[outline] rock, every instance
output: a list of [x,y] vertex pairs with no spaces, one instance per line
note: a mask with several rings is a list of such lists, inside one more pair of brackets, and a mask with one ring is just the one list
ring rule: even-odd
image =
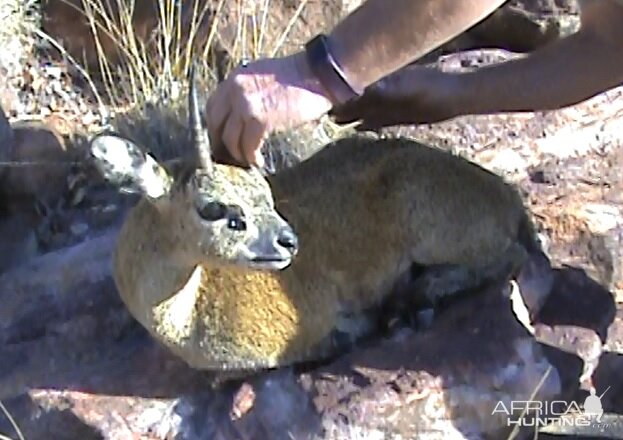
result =
[[607,351],[600,358],[598,367],[593,376],[593,383],[595,387],[601,393],[606,392],[602,401],[605,411],[623,415],[623,379],[620,373],[623,366],[623,354],[611,351]]
[[609,328],[616,316],[616,305],[613,294],[590,277],[584,270],[571,267],[556,269],[552,292],[534,320],[536,328],[542,325],[553,327],[560,327],[573,326],[589,330],[596,334],[601,344],[606,343]]
[[558,38],[560,34],[555,22],[537,14],[532,14],[524,9],[512,4],[499,9],[479,25],[466,33],[478,42],[480,47],[496,47],[515,52],[530,52]]
[[36,225],[36,218],[26,214],[16,214],[4,218],[0,218],[0,274],[12,267],[18,266],[38,254],[39,250],[35,231]]
[[4,114],[3,106],[0,105],[0,176],[0,183],[7,169],[6,162],[11,160],[14,142],[14,134],[10,124],[5,113]]
[[536,336],[539,341],[558,347],[566,351],[575,353],[583,360],[584,366],[581,381],[591,377],[599,361],[602,351],[602,345],[597,334],[589,329],[573,326],[567,326],[561,325],[552,327],[542,326],[536,326]]
[[521,53],[530,52],[558,38],[560,34],[558,23],[543,11],[533,12],[511,1],[496,11],[480,23],[470,29],[440,49],[438,53],[446,53],[481,48],[496,48]]
[[[472,299],[445,312],[428,333],[408,335],[405,338],[356,355],[348,361],[343,359],[323,380],[321,375],[329,372],[321,371],[314,386],[318,395],[313,401],[325,413],[326,425],[333,425],[345,438],[349,428],[364,428],[370,432],[376,430],[408,438],[459,438],[475,436],[490,436],[498,438],[508,432],[506,414],[492,414],[499,402],[527,399],[551,365],[540,347],[534,344],[511,314],[509,304],[501,298]],[[534,400],[544,400],[561,394],[566,371],[559,371],[554,368]],[[470,319],[477,310],[487,310],[487,316]]]
[[623,303],[618,303],[617,312],[615,318],[608,329],[607,337],[605,347],[609,351],[615,353],[623,354]]
[[401,433],[410,438],[421,432],[427,438],[450,438],[480,433],[501,434],[508,431],[504,414],[490,415],[498,402],[528,397],[549,369],[537,399],[551,399],[569,395],[577,386],[582,364],[577,357],[537,343],[515,319],[508,300],[497,288],[460,300],[446,308],[425,333],[405,329],[389,339],[377,339],[323,367],[306,366],[282,369],[248,378],[244,383],[230,382],[212,390],[208,374],[193,371],[158,345],[126,313],[111,283],[109,263],[116,231],[106,235],[36,259],[2,276],[0,351],[0,396],[27,434],[65,427],[68,437],[99,432],[106,438],[151,435],[161,439],[176,434],[179,439],[287,438],[288,432],[298,438],[349,438],[358,432],[366,438],[382,433]]
[[19,71],[22,62],[32,48],[33,40],[28,26],[36,25],[37,18],[36,7],[32,4],[25,3],[19,0],[4,0],[0,5],[0,17],[2,17],[2,27],[0,27],[0,45],[3,49],[0,54],[0,73],[3,77],[4,83],[4,75],[12,75]]
[[[81,0],[64,1],[60,0],[50,0],[43,3],[41,10],[42,18],[42,27],[45,32],[61,44],[64,49],[76,60],[84,61],[87,66],[98,66],[98,51],[89,22],[86,18]],[[142,1],[133,9],[134,13],[132,18],[133,30],[139,41],[146,42],[148,33],[155,29],[157,13],[157,4],[153,1]],[[112,64],[118,63],[120,54],[113,39],[104,32],[99,32],[99,43],[103,52]],[[103,12],[109,16],[118,16],[119,11],[116,3],[101,3],[106,4],[106,8]],[[110,6],[114,10],[109,10]]]
[[[615,304],[613,295],[589,277],[583,270],[569,268],[556,270],[554,287],[548,300],[535,319],[535,336],[538,341],[558,348],[581,358],[584,364],[581,379],[581,384],[585,391],[593,385],[601,393],[609,387],[614,391],[602,401],[605,410],[623,414],[623,401],[617,402],[618,390],[623,388],[623,382],[620,377],[621,355],[612,352],[623,337],[621,325],[621,304]],[[573,398],[579,404],[583,402],[587,392],[579,390]],[[543,432],[555,433],[559,431],[550,429]]]
[[62,250],[38,257],[0,276],[0,283],[3,287],[1,294],[3,306],[0,310],[0,328],[2,332],[0,342],[4,344],[17,343],[22,340],[31,340],[46,333],[46,326],[53,326],[61,323],[66,319],[89,310],[97,303],[110,308],[110,300],[119,305],[119,300],[111,294],[101,295],[94,290],[102,283],[110,283],[110,258],[115,241],[115,232],[109,232],[99,237]]
[[524,172],[528,167],[526,162],[519,152],[518,152],[509,149],[498,152],[488,161],[483,157],[482,165],[495,172],[500,175],[511,176],[520,172]]
[[[616,294],[623,301],[623,262],[621,258],[623,233],[623,176],[619,171],[623,165],[622,107],[623,87],[618,87],[597,95],[587,101],[555,111],[464,116],[433,125],[395,127],[383,130],[382,135],[411,137],[460,154],[497,173],[503,173],[508,180],[518,185],[524,192],[527,205],[533,212],[539,231],[550,244],[549,255],[556,264],[580,267],[588,271],[589,275]],[[498,50],[475,50],[441,57],[433,65],[445,71],[463,71],[511,59],[518,55]]]
[[529,191],[529,198],[541,228],[548,236],[551,243],[550,253],[559,263],[585,268],[594,279],[615,293],[619,302],[623,297],[623,261],[622,257],[623,231],[623,202],[618,195],[623,188],[623,179],[615,168],[623,164],[623,144],[602,155],[599,161],[594,159],[584,160],[574,157],[541,164],[538,169],[550,176],[550,183],[525,182],[522,186]]
[[6,83],[0,84],[0,108],[5,109],[2,111],[9,114],[13,114],[19,106],[19,99],[18,92],[13,88],[11,84]]
[[603,353],[599,360],[599,364],[593,376],[593,384],[599,390],[606,390],[609,386],[610,388],[602,400],[604,406],[604,410],[619,414],[623,414],[623,377],[620,372],[623,371],[623,303],[619,302],[617,306],[616,316],[609,327]]
[[529,53],[561,37],[566,36],[576,31],[579,27],[579,10],[577,0],[510,0],[482,21],[439,48],[431,52],[419,61],[424,62],[433,62],[441,55],[477,49],[497,49],[517,53]]
[[62,136],[57,132],[44,124],[32,123],[19,123],[12,126],[14,142],[10,159],[11,164],[5,171],[1,189],[9,205],[26,201],[31,203],[35,200],[43,202],[48,205],[52,205],[62,197],[65,191],[70,170],[76,157],[75,152],[69,151]]
[[515,52],[530,52],[562,36],[568,35],[579,28],[579,12],[577,0],[564,1],[546,0],[512,0],[496,11],[479,25],[467,32],[479,42],[479,47],[495,47]]
[[588,440],[611,439],[619,439],[623,437],[623,420],[621,416],[616,414],[603,414],[599,422],[594,421],[592,425],[590,420],[578,415],[568,414],[562,417],[567,421],[558,425],[550,425],[543,428],[540,432],[539,438],[547,440],[565,438]]

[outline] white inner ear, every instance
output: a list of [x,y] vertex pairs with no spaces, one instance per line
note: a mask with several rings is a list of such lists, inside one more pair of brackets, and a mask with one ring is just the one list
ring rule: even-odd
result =
[[166,172],[156,161],[153,157],[146,154],[145,161],[137,171],[140,184],[146,195],[151,198],[159,198],[169,192],[170,188],[170,180]]
[[158,198],[170,191],[171,180],[164,169],[157,162],[154,158],[147,154],[129,140],[115,136],[101,136],[93,141],[92,152],[100,161],[107,163],[109,168],[107,172],[114,176],[125,176],[143,193],[150,198]]
[[132,166],[134,159],[129,151],[136,148],[127,140],[114,136],[100,136],[93,141],[93,147],[98,147],[92,149],[94,155],[99,159],[108,163],[111,167],[112,172],[124,175],[133,175],[135,171]]

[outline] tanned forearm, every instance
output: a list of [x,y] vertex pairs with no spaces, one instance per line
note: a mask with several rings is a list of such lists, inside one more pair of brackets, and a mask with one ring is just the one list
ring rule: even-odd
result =
[[600,0],[594,3],[587,3],[583,10],[582,28],[576,33],[534,52],[527,57],[480,69],[473,72],[457,75],[453,90],[456,90],[452,105],[458,114],[482,114],[502,112],[547,110],[561,108],[578,103],[606,90],[623,84],[623,7],[611,0]]
[[504,0],[368,0],[339,24],[330,35],[330,44],[333,55],[342,68],[351,84],[356,88],[363,88],[431,51],[469,28],[486,17],[506,1]]

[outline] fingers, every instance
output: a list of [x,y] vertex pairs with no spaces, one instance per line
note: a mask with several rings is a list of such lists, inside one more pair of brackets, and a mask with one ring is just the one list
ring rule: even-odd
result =
[[305,76],[307,72],[299,67],[305,53],[301,53],[289,57],[258,60],[231,73],[228,78],[217,87],[206,106],[206,116],[211,139],[216,152],[220,146],[222,151],[227,150],[232,159],[242,165],[252,164],[261,166],[263,157],[259,153],[259,148],[268,130],[288,128],[319,118],[329,110],[331,103],[316,86],[312,85],[316,82]]
[[361,100],[357,99],[346,102],[339,106],[335,107],[330,110],[329,115],[334,119],[336,123],[341,124],[348,124],[356,121],[361,119],[362,113],[361,104]]
[[266,131],[266,126],[243,109],[246,105],[238,106],[231,105],[231,100],[227,99],[227,87],[219,87],[208,100],[206,107],[206,122],[214,152],[217,157],[223,153],[219,150],[226,149],[230,156],[239,164],[263,166],[263,157],[258,151]]
[[241,163],[246,163],[245,156],[240,143],[240,139],[242,134],[243,126],[242,120],[236,115],[229,113],[227,121],[226,119],[222,135],[222,140],[232,156],[235,160]]
[[260,151],[261,145],[265,137],[265,133],[264,126],[255,119],[251,119],[243,123],[239,119],[232,116],[225,122],[225,127],[220,138],[220,147],[215,145],[213,140],[213,153],[215,160],[222,162],[232,163],[239,165],[255,165],[261,168],[264,164],[264,158]]
[[[222,136],[223,129],[228,116],[231,110],[230,102],[227,98],[227,87],[218,87],[212,95],[207,99],[205,110],[205,119],[213,151],[213,153],[220,154],[224,147],[229,150],[228,145],[223,145]],[[228,153],[233,156],[231,151]]]
[[387,104],[375,94],[367,91],[361,98],[353,100],[333,109],[330,114],[337,124],[349,124],[360,120],[364,125],[370,124],[374,125],[381,119],[386,119],[390,110]]
[[215,132],[221,128],[230,110],[230,100],[228,96],[229,94],[227,84],[223,84],[222,86],[216,88],[216,90],[208,97],[205,109],[206,121],[207,127],[210,132]]
[[259,166],[263,166],[264,159],[260,151],[260,146],[265,134],[265,126],[256,119],[252,118],[243,121],[240,116],[231,112],[227,121],[226,121],[222,136],[222,142],[226,145],[232,156],[239,163]]
[[375,119],[382,116],[388,104],[387,99],[383,94],[384,89],[382,81],[379,82],[366,88],[364,94],[360,97],[349,101],[331,110],[330,115],[335,119],[336,123],[343,124],[348,124],[360,120]]
[[266,126],[255,118],[250,118],[245,122],[241,140],[241,149],[243,153],[245,161],[251,164],[261,167],[264,165],[264,159],[260,151],[260,147],[266,133]]

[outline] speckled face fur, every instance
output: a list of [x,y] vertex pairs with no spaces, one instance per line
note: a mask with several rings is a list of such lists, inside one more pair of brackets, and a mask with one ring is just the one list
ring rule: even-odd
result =
[[175,185],[168,201],[169,209],[175,210],[175,215],[168,215],[168,221],[175,223],[170,225],[170,230],[180,235],[177,239],[179,251],[201,263],[241,265],[261,269],[282,269],[288,266],[297,251],[297,237],[288,223],[276,212],[270,187],[262,175],[255,169],[249,170],[216,164],[209,173],[202,169],[196,170],[190,178]]

